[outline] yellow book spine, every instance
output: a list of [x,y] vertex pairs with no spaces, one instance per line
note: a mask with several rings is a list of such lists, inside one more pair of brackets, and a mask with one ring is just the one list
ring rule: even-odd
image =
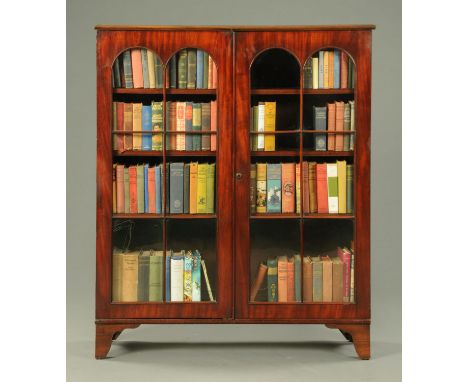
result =
[[192,214],[196,214],[197,212],[197,198],[198,176],[198,162],[191,162],[190,165],[190,202],[189,213]]
[[332,51],[328,52],[328,76],[329,78],[328,87],[332,89],[333,87],[334,89],[334,53],[335,52]]
[[328,89],[329,87],[329,60],[328,55],[329,57],[329,52],[327,51],[324,52],[323,67],[323,77],[324,75],[323,82],[323,87],[324,89]]
[[313,57],[312,59],[313,81],[313,89],[318,89],[318,88],[319,80],[318,82],[319,76],[319,61],[318,57]]
[[[275,127],[276,117],[276,102],[265,102],[265,108],[264,131],[275,131],[276,125]],[[275,151],[275,135],[267,134],[265,136],[265,142],[264,151]]]
[[155,69],[154,54],[152,51],[148,50],[147,51],[148,67],[149,87],[150,88],[154,88],[156,87],[155,82]]
[[346,213],[346,199],[347,201],[346,194],[346,161],[337,161],[338,179],[338,213]]
[[202,213],[202,214],[206,213],[207,202],[206,195],[206,182],[207,168],[207,164],[198,164],[197,190],[197,213]]

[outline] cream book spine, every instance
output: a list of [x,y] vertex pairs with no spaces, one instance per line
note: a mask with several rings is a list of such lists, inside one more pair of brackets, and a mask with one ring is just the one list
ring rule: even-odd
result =
[[[263,104],[259,104],[258,107],[258,122],[257,129],[260,133],[265,131],[264,121],[265,111],[265,105]],[[261,151],[265,150],[265,139],[264,134],[258,134],[257,143],[257,149]]]
[[171,281],[171,301],[176,302],[182,302],[183,300],[184,289],[183,285],[184,277],[184,258],[183,254],[181,255],[175,255],[171,257],[171,269],[170,273]]
[[314,57],[312,58],[312,62],[313,78],[312,76],[313,82],[313,89],[318,89],[319,83],[319,61],[318,57]]

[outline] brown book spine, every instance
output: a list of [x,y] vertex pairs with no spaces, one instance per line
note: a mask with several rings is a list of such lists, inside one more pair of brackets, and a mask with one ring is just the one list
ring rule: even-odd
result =
[[[132,103],[124,103],[124,130],[129,132],[133,131],[133,107]],[[124,141],[124,150],[132,150],[133,148],[133,138],[132,134],[125,134]]]
[[334,87],[334,51],[329,51],[328,58],[328,68],[329,72],[328,80],[329,78],[329,83],[328,87],[331,89],[335,88]]
[[288,296],[287,289],[288,285],[287,280],[287,272],[288,274],[287,267],[288,261],[286,256],[279,256],[278,259],[278,302],[287,302],[287,294]]
[[305,257],[303,260],[303,301],[306,302],[312,302],[313,300],[313,296],[312,279],[313,273],[312,262],[309,257]]
[[126,302],[132,302],[137,301],[138,297],[138,253],[132,253],[130,254],[124,254],[122,264],[122,274],[121,301]]
[[295,163],[281,163],[281,171],[282,193],[282,213],[295,213]]
[[341,88],[348,88],[348,54],[342,51],[341,53],[340,72]]
[[344,147],[344,139],[343,134],[338,134],[338,132],[340,132],[344,131],[344,102],[338,101],[336,103],[336,123],[335,127],[337,132],[336,136],[335,147],[335,151],[343,151]]
[[263,263],[260,263],[259,266],[257,274],[251,286],[250,291],[250,301],[254,302],[259,290],[265,279],[267,273],[267,269],[268,269],[267,265]]
[[[334,103],[331,103],[327,104],[327,127],[328,131],[335,131],[336,129],[336,104]],[[329,134],[328,137],[328,150],[330,151],[334,151],[335,149],[335,144],[336,138],[334,134]]]
[[316,213],[317,211],[317,207],[316,186],[316,162],[309,162],[308,167],[308,173],[309,195],[309,208],[311,213]]
[[338,258],[333,258],[332,273],[333,286],[332,289],[332,301],[342,303],[343,301],[343,270],[344,272],[343,262]]
[[[171,102],[169,111],[170,117],[170,123],[169,130],[172,131],[176,131],[177,129],[177,123],[176,112],[177,102]],[[170,145],[169,150],[176,150],[177,146],[177,134],[170,134]]]
[[113,164],[112,175],[113,184],[112,182],[113,188],[113,209],[112,207],[113,213],[116,213],[117,211],[117,194],[116,175],[116,164]]
[[323,294],[323,302],[332,302],[332,264],[331,260],[328,256],[324,256],[323,258],[322,256],[323,272],[323,284],[322,288]]
[[[210,102],[211,109],[210,118],[210,128],[212,132],[216,132],[217,130],[217,101],[216,100]],[[217,138],[217,134],[211,134],[211,151],[216,151]]]
[[117,207],[116,212],[119,213],[124,213],[125,211],[125,203],[124,182],[124,166],[122,165],[117,165],[116,168],[116,191]]
[[308,163],[309,162],[305,161],[302,164],[302,186],[303,184],[302,190],[303,196],[302,200],[304,205],[303,206],[303,213],[310,213],[309,196],[309,190],[308,169]]
[[295,300],[295,276],[294,261],[294,257],[292,257],[288,259],[287,266],[287,301],[290,302],[294,302]]

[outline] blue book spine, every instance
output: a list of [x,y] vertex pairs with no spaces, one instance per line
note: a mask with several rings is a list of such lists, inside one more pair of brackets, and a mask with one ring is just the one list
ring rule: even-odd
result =
[[144,212],[147,213],[149,212],[149,203],[148,184],[148,164],[145,164],[144,167]]
[[145,49],[141,49],[142,70],[143,72],[143,87],[145,88],[149,88],[149,80],[148,65],[147,50]]
[[[191,102],[186,102],[186,113],[185,130],[188,131],[192,131],[193,113],[193,103]],[[193,150],[193,135],[191,134],[186,134],[185,139],[185,148],[188,152],[188,150]]]
[[197,302],[201,301],[201,256],[199,251],[195,250],[192,256],[193,263],[192,268],[192,301]]
[[334,88],[336,89],[340,88],[340,51],[338,50],[334,50]]
[[130,50],[128,50],[123,53],[123,68],[124,72],[125,88],[133,88],[133,77],[131,61],[131,55]]
[[155,167],[155,183],[156,211],[157,215],[162,213],[162,204],[161,189],[162,191],[161,182],[161,178],[162,180],[161,173],[161,165],[160,167],[159,165]]
[[197,50],[196,57],[196,88],[203,88],[203,75],[204,71],[203,64],[204,59],[203,58],[203,51],[201,50]]
[[165,263],[165,295],[166,299],[165,299],[167,302],[171,301],[171,295],[170,284],[171,286],[170,279],[170,272],[171,252],[169,249],[166,254]]
[[[152,129],[152,113],[151,106],[146,106],[145,104],[142,108],[142,131],[151,131]],[[152,135],[150,134],[141,134],[143,135],[142,140],[142,150],[151,150],[152,148]]]
[[281,181],[281,164],[272,164],[268,163],[267,166],[267,212],[272,213],[281,213],[281,196],[282,192]]
[[323,51],[319,51],[319,72],[318,76],[319,84],[318,88],[321,89],[323,89],[324,68],[324,53]]

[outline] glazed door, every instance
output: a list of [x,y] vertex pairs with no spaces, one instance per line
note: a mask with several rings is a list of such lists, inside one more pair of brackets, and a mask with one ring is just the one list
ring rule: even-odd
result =
[[329,322],[335,319],[357,319],[370,317],[369,237],[370,81],[370,32],[322,31],[296,32],[236,32],[235,73],[235,203],[235,259],[236,273],[235,316],[239,319],[294,320],[306,322]]

